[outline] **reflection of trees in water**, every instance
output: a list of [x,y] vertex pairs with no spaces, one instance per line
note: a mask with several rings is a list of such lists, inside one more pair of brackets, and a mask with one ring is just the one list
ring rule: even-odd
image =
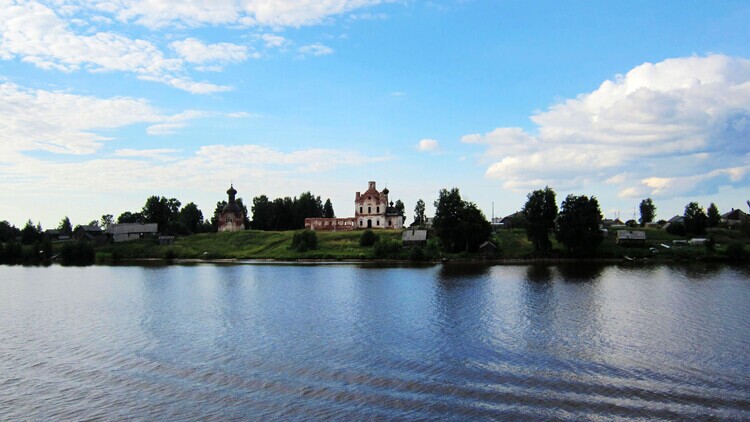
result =
[[450,264],[443,264],[438,272],[438,278],[441,283],[448,283],[463,279],[473,279],[483,277],[489,275],[491,266],[473,263],[471,264],[456,264],[452,263]]
[[557,265],[557,269],[565,282],[585,282],[598,281],[606,265],[589,263],[569,263]]
[[726,266],[721,264],[715,263],[696,262],[694,263],[690,263],[669,265],[670,270],[684,275],[689,279],[697,281],[701,281],[714,276],[726,268]]
[[528,265],[526,273],[526,280],[531,282],[540,283],[546,283],[552,281],[553,275],[551,270],[548,265]]

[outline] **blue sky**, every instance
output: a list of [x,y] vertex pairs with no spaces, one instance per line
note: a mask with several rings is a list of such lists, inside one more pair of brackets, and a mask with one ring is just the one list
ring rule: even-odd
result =
[[630,218],[641,199],[653,196],[659,219],[681,213],[687,201],[714,202],[725,212],[750,200],[750,5],[746,2],[534,2],[506,1],[384,2],[369,0],[255,2],[238,0],[195,1],[63,0],[32,2],[0,0],[0,217],[20,226],[29,218],[48,229],[68,214],[74,224],[140,208],[150,194],[196,202],[207,216],[233,180],[241,198],[293,196],[308,190],[332,201],[338,216],[351,216],[355,191],[366,189],[367,180],[375,180],[405,202],[409,216],[419,197],[431,204],[440,188],[459,187],[464,197],[477,203],[487,214],[507,215],[521,208],[529,191],[550,185],[561,200],[569,193],[597,196],[606,217]]

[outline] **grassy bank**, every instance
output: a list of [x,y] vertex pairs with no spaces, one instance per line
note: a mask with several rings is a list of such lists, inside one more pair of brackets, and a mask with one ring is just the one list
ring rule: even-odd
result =
[[[97,247],[97,262],[108,262],[120,260],[151,258],[162,259],[274,259],[278,260],[319,259],[342,260],[377,259],[374,247],[363,247],[358,244],[362,231],[344,232],[316,232],[318,240],[317,249],[299,253],[290,247],[295,231],[274,232],[249,230],[241,232],[206,233],[177,238],[173,245],[161,246],[151,239],[115,244],[110,244]],[[616,233],[612,232],[603,242],[593,259],[611,260],[626,259],[646,259],[658,262],[691,261],[722,261],[727,259],[727,247],[733,243],[747,244],[747,239],[738,231],[720,230],[712,233],[717,244],[713,251],[703,246],[673,246],[671,241],[685,239],[657,229],[637,229],[646,231],[648,240],[643,247],[624,247],[616,243]],[[538,259],[523,229],[501,230],[492,235],[491,241],[498,246],[497,254],[491,258],[502,260],[519,260]],[[483,255],[476,253],[449,254],[438,252],[434,247],[430,252],[421,255],[420,259],[482,259]],[[400,243],[401,232],[397,230],[378,230],[378,234],[381,240]],[[547,259],[569,259],[564,248],[553,239],[553,249]],[[405,250],[397,256],[391,255],[392,259],[413,259],[415,255]],[[651,252],[650,247],[656,248],[657,253]],[[662,243],[671,247],[666,249]]]
[[[297,252],[290,247],[295,231],[274,232],[249,230],[240,232],[207,233],[177,238],[173,245],[160,246],[153,240],[146,239],[132,242],[105,245],[97,249],[99,260],[135,259],[140,258],[207,259],[277,259],[281,260],[304,259],[374,259],[373,247],[359,247],[360,231],[348,232],[317,232],[318,242],[317,249],[304,252]],[[377,232],[381,239],[401,240],[401,232],[396,230],[382,230]]]

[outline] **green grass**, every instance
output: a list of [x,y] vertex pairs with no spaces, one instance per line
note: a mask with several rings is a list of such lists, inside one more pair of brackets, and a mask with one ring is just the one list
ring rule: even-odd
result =
[[[180,259],[290,259],[356,259],[373,257],[372,247],[359,247],[359,241],[362,231],[344,232],[316,232],[318,239],[318,249],[302,252],[298,252],[290,248],[294,231],[277,232],[249,230],[238,232],[206,233],[183,237],[178,237],[173,245],[161,246],[150,239],[106,245],[98,249],[99,257],[104,260],[116,258],[123,259],[174,257]],[[401,232],[397,230],[382,230],[377,233],[382,238],[401,239]]]
[[[346,260],[353,259],[375,259],[373,247],[361,247],[358,242],[363,231],[341,232],[316,232],[318,239],[317,249],[299,253],[290,247],[295,231],[274,232],[249,230],[240,232],[207,233],[176,238],[174,245],[160,246],[152,239],[105,245],[97,247],[97,261],[110,262],[119,259],[141,259],[146,258],[169,259],[269,259],[283,260],[314,259]],[[616,230],[612,230],[599,248],[595,257],[600,259],[645,258],[656,261],[674,261],[719,260],[726,255],[726,248],[732,243],[744,243],[747,250],[748,239],[736,230],[716,230],[711,233],[718,243],[714,252],[709,251],[703,246],[691,246],[662,248],[661,243],[672,246],[672,241],[686,237],[675,236],[658,229],[646,228],[636,228],[647,232],[647,241],[645,247],[626,247],[616,244]],[[523,229],[500,230],[490,237],[498,248],[500,259],[527,259],[536,257],[532,245]],[[551,236],[553,248],[549,258],[567,258],[566,250]],[[401,230],[378,230],[377,234],[383,239],[401,240]],[[443,254],[432,254],[433,259],[442,256],[450,258],[480,258],[474,254]],[[659,251],[656,255],[650,251],[649,247],[654,247]],[[409,257],[406,251],[402,257]]]

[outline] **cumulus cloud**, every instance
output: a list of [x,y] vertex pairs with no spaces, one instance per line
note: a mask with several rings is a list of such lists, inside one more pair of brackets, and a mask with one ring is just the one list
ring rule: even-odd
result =
[[114,152],[114,156],[119,157],[130,157],[152,159],[162,161],[166,161],[174,159],[173,155],[180,150],[172,149],[160,148],[162,149],[119,149]]
[[380,3],[380,0],[318,0],[314,1],[302,0],[267,1],[239,0],[128,0],[124,1],[108,0],[69,0],[65,3],[95,10],[112,15],[121,22],[132,22],[152,28],[168,26],[238,25],[243,26],[297,27],[319,23],[327,18]]
[[241,46],[226,44],[201,45],[203,48],[183,59],[166,57],[162,51],[150,41],[130,38],[111,32],[97,32],[92,35],[79,35],[49,7],[37,2],[17,2],[13,0],[0,0],[0,59],[9,60],[16,58],[44,69],[68,72],[83,70],[92,72],[115,71],[134,73],[139,79],[160,82],[193,93],[209,93],[227,91],[229,87],[194,81],[185,75],[184,62],[195,60],[217,60],[224,62],[238,61],[242,56]]
[[268,33],[262,35],[261,38],[264,43],[266,48],[279,48],[289,44],[288,40],[282,36]]
[[601,84],[596,90],[556,104],[532,116],[537,130],[528,132],[518,128],[498,128],[486,134],[465,135],[461,142],[483,145],[487,148],[485,156],[491,159],[486,176],[504,180],[504,186],[513,189],[528,189],[546,185],[578,187],[584,184],[604,181],[619,186],[621,196],[643,196],[668,197],[698,193],[713,193],[721,186],[747,186],[750,166],[750,60],[719,55],[670,59],[654,64],[646,63]]
[[429,139],[423,139],[421,140],[420,140],[417,146],[418,150],[422,152],[433,152],[438,150],[439,146],[439,144],[437,140]]
[[164,115],[145,100],[125,97],[102,98],[78,95],[65,92],[51,91],[24,88],[12,83],[7,82],[0,84],[0,149],[5,153],[0,162],[12,152],[39,150],[55,153],[72,154],[89,154],[99,150],[102,142],[112,139],[101,132],[140,123],[152,124],[147,131],[151,134],[165,134],[184,126],[188,120],[204,116],[204,113],[190,110],[173,115]]
[[247,46],[226,43],[206,44],[194,38],[189,38],[179,41],[175,41],[170,44],[170,47],[177,52],[179,56],[189,63],[202,64],[210,62],[223,63],[242,62],[248,58]]
[[320,56],[332,54],[335,53],[333,49],[323,44],[319,43],[314,43],[314,44],[303,46],[298,49],[299,53],[303,55],[307,55]]
[[[114,155],[120,158],[98,158],[84,161],[68,162],[56,162],[23,156],[10,165],[0,166],[0,179],[14,182],[8,185],[8,189],[19,191],[42,185],[49,190],[64,192],[78,191],[91,192],[116,192],[120,193],[176,189],[187,187],[199,190],[213,190],[227,182],[228,175],[242,180],[281,180],[294,178],[302,174],[325,172],[344,166],[352,166],[392,159],[387,156],[371,156],[345,151],[325,149],[305,149],[286,151],[259,145],[247,144],[234,146],[218,145],[208,145],[187,156],[169,157],[177,151],[169,149],[135,150],[123,149],[116,151]],[[153,159],[164,161],[154,166]]]

